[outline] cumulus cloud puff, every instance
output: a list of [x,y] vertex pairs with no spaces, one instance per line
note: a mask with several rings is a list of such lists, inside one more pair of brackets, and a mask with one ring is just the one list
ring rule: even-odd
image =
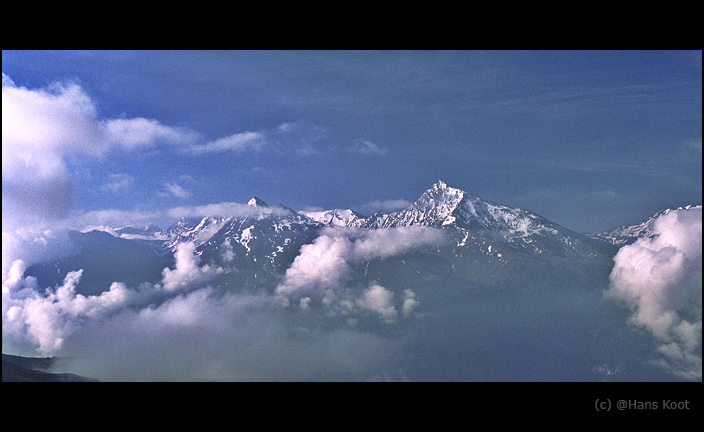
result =
[[391,323],[397,319],[398,313],[393,302],[393,293],[382,286],[375,283],[370,286],[356,302],[361,307],[379,314],[384,321]]
[[[235,293],[218,289],[210,284],[218,269],[206,264],[202,265],[191,244],[177,249],[175,267],[164,269],[162,282],[133,287],[117,282],[100,295],[85,296],[75,292],[84,270],[70,272],[59,286],[43,290],[34,277],[24,277],[26,264],[18,259],[3,277],[3,334],[5,346],[31,345],[44,355],[72,356],[76,358],[68,371],[104,380],[298,380],[325,379],[341,380],[379,377],[389,368],[395,371],[394,361],[399,358],[400,342],[371,333],[340,327],[314,331],[290,325],[274,297],[268,294]],[[398,315],[391,302],[393,294],[377,284],[372,284],[357,304],[358,311],[368,311],[390,322]]]
[[24,261],[18,260],[13,263],[7,280],[3,281],[3,332],[24,338],[38,347],[38,351],[45,355],[51,355],[60,349],[66,337],[87,321],[105,318],[108,314],[123,309],[135,296],[135,292],[129,289],[122,283],[113,283],[109,290],[98,295],[86,296],[76,293],[76,287],[82,275],[83,270],[68,272],[62,285],[54,289],[47,289],[42,293],[33,277],[23,277],[25,266]]
[[622,247],[614,259],[615,264],[610,277],[610,286],[606,297],[618,299],[626,303],[632,310],[631,323],[648,329],[661,342],[658,350],[663,356],[662,365],[678,375],[690,379],[701,379],[702,295],[702,206],[673,210],[657,218],[651,226],[652,237],[638,239],[635,243]]
[[[349,280],[354,266],[367,261],[386,258],[409,250],[413,248],[439,244],[444,240],[443,232],[437,229],[421,226],[413,226],[374,230],[369,230],[335,227],[326,228],[313,242],[302,246],[299,254],[285,274],[284,279],[276,288],[276,294],[287,303],[291,300],[304,299],[304,304],[308,305],[311,298],[319,299],[325,304],[330,304],[335,298],[338,292]],[[358,304],[383,314],[390,297],[382,286],[373,286],[366,292],[364,297]]]
[[101,118],[93,100],[80,85],[69,82],[55,82],[44,88],[31,89],[15,85],[11,78],[3,74],[2,83],[2,161],[3,209],[12,208],[22,212],[25,223],[28,214],[42,218],[60,219],[68,215],[73,205],[73,184],[65,163],[67,157],[78,155],[101,157],[114,150],[137,151],[159,145],[173,146],[184,152],[196,154],[206,152],[235,151],[255,151],[261,149],[266,141],[261,133],[249,132],[240,133],[208,142],[199,133],[188,128],[164,125],[157,120],[138,117],[110,119]]
[[211,281],[222,269],[207,264],[200,266],[200,258],[195,252],[196,247],[195,243],[188,242],[179,244],[174,255],[176,263],[174,269],[164,268],[162,272],[163,277],[162,281],[162,285],[164,289],[170,292],[181,292],[201,286]]
[[[182,243],[177,248],[175,255],[175,269],[164,268],[162,272],[163,279],[155,285],[145,284],[136,288],[130,288],[118,281],[112,283],[109,290],[97,295],[86,296],[75,292],[83,273],[83,269],[68,272],[61,286],[45,289],[39,286],[36,278],[30,276],[24,277],[27,264],[21,260],[15,260],[3,278],[2,290],[3,300],[3,334],[28,342],[36,346],[39,352],[45,355],[51,355],[61,349],[65,339],[77,329],[105,319],[132,306],[138,309],[153,309],[151,303],[204,288],[222,269],[207,264],[200,266],[200,258],[195,252],[195,245],[191,243]],[[171,305],[171,311],[183,317],[186,312],[181,308]]]

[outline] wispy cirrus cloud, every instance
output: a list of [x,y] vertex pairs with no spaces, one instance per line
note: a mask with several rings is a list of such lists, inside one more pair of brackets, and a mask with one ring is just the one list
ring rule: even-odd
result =
[[348,151],[352,153],[374,156],[385,156],[387,153],[387,149],[382,147],[375,143],[368,140],[356,140],[353,145],[349,147]]
[[198,154],[224,152],[227,151],[235,152],[256,151],[260,151],[267,145],[268,141],[264,133],[260,132],[247,132],[237,133],[202,144],[198,144],[182,148],[183,153]]
[[133,185],[135,181],[135,177],[131,175],[123,173],[109,174],[107,182],[102,185],[101,190],[107,191],[115,193],[127,191]]
[[165,188],[165,192],[160,192],[160,194],[167,196],[171,196],[182,199],[189,198],[192,194],[180,185],[176,183],[167,182],[164,186]]
[[368,214],[374,213],[379,211],[386,212],[391,212],[403,209],[408,207],[413,203],[409,201],[404,199],[392,199],[388,200],[375,200],[367,202],[362,205],[360,209],[363,213]]
[[[196,154],[230,151],[260,151],[268,141],[262,132],[243,132],[206,142],[202,134],[189,128],[165,125],[155,119],[141,118],[101,118],[95,103],[89,94],[78,84],[71,82],[55,82],[44,88],[32,89],[16,85],[11,78],[3,73],[2,86],[2,164],[3,204],[3,209],[11,208],[23,213],[23,217],[54,218],[66,218],[74,206],[74,183],[67,169],[67,157],[84,156],[100,159],[112,151],[138,152],[160,146],[172,147],[183,153]],[[119,174],[109,178],[103,190],[117,191],[129,185],[129,176]],[[188,193],[174,183],[166,188],[172,195],[183,197]],[[2,216],[9,219],[10,214],[4,211]]]

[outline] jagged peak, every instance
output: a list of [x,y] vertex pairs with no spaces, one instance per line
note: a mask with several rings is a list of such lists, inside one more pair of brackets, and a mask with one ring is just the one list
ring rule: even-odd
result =
[[253,196],[247,203],[248,206],[257,207],[268,207],[268,205],[262,200],[256,196]]
[[464,198],[470,195],[460,189],[449,187],[446,183],[441,180],[439,180],[428,189],[416,200],[415,205],[421,205],[425,206],[429,203],[439,204],[439,202],[444,202],[451,201],[457,204]]
[[436,181],[430,188],[425,191],[426,194],[439,195],[443,195],[447,194],[454,195],[470,195],[463,190],[451,187],[448,184],[441,180]]
[[432,188],[437,189],[447,189],[448,187],[448,186],[444,181],[440,180],[439,180],[434,184],[433,184]]

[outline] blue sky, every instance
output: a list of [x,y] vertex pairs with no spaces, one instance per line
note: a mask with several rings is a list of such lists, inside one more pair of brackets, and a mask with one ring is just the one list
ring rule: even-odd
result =
[[369,214],[376,210],[393,210],[414,200],[438,179],[495,203],[528,209],[576,231],[598,232],[620,225],[639,222],[662,208],[702,203],[702,51],[529,51],[150,51],[32,52],[2,51],[3,93],[3,227],[27,224],[90,224],[155,221],[159,223],[209,204],[244,203],[254,194],[270,204],[282,204],[297,209],[351,208]]

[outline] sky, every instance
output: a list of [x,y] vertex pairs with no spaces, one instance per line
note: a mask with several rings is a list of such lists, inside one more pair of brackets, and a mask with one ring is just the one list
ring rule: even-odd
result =
[[438,180],[495,203],[530,210],[575,231],[594,233],[643,221],[660,209],[702,203],[702,51],[88,51],[2,51],[3,92],[2,185],[3,231],[50,226],[74,227],[154,223],[165,225],[182,215],[247,201],[253,196],[298,210],[351,208],[364,214],[406,207]]
[[[593,233],[644,221],[661,209],[702,204],[702,51],[2,51],[2,249],[4,350],[10,334],[48,356],[57,353],[83,359],[85,375],[105,379],[285,380],[334,379],[474,379],[611,378],[660,380],[641,359],[658,353],[661,368],[684,380],[701,380],[701,206],[662,215],[651,226],[657,235],[620,248],[604,289],[535,291],[478,297],[419,279],[410,287],[400,280],[349,281],[351,271],[361,263],[392,256],[411,247],[438,244],[440,232],[426,227],[363,231],[328,228],[303,247],[272,292],[255,294],[212,287],[223,268],[201,261],[194,244],[184,243],[174,252],[175,266],[162,269],[161,279],[134,286],[111,280],[108,292],[80,292],[78,283],[97,268],[70,269],[60,285],[44,287],[24,270],[68,251],[67,230],[154,223],[165,227],[180,217],[239,211],[252,196],[298,210],[352,209],[365,214],[403,209],[439,180],[488,201],[529,210],[575,231]],[[564,362],[554,362],[552,356],[516,357],[516,353],[558,353],[567,348]],[[642,328],[650,338],[635,337],[625,326]],[[330,321],[306,320],[311,310]]]

